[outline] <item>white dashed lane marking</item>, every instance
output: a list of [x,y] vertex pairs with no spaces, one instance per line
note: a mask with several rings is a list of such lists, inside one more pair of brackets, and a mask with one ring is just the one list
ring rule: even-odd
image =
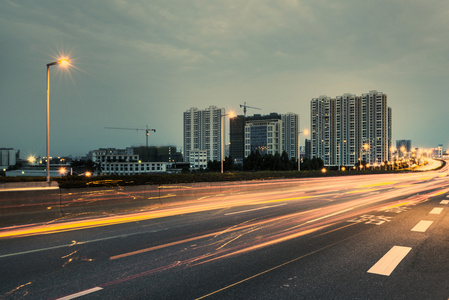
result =
[[425,232],[428,228],[433,222],[434,221],[427,221],[423,220],[419,222],[415,227],[410,230],[412,231],[421,232]]
[[445,205],[449,204],[449,200],[443,200],[439,203]]
[[380,275],[389,276],[403,259],[411,251],[412,247],[393,246],[377,263],[370,268],[367,272]]
[[89,290],[82,291],[78,293],[70,295],[60,298],[56,299],[59,300],[67,300],[74,299],[88,294],[104,289],[100,287],[94,287],[96,288],[87,289]]
[[437,208],[437,207],[433,209],[430,213],[431,214],[440,214],[442,212],[443,208]]

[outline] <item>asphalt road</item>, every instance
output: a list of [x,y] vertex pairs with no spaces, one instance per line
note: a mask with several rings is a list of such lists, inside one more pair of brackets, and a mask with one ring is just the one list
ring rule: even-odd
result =
[[110,215],[99,218],[69,220],[0,229],[0,299],[71,299],[79,297],[86,299],[449,299],[449,181],[447,166],[444,170],[421,173],[358,176],[299,180],[297,187],[237,194],[229,193],[199,200],[194,203],[125,215]]

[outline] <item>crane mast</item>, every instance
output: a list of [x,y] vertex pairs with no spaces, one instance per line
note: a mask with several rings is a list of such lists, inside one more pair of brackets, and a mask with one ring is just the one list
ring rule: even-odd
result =
[[246,120],[246,113],[248,108],[253,109],[261,110],[261,108],[253,107],[246,105],[246,103],[245,101],[243,105],[240,105],[240,108],[242,108],[243,106],[244,116]]

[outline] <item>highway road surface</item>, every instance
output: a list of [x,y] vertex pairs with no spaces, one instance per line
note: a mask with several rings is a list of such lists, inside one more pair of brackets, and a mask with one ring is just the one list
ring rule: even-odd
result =
[[297,185],[289,188],[260,190],[256,192],[228,193],[200,199],[196,202],[129,214],[106,215],[102,217],[58,221],[14,227],[0,228],[0,299],[355,299],[449,299],[449,180],[447,166],[440,170],[402,174],[348,176],[296,180]]

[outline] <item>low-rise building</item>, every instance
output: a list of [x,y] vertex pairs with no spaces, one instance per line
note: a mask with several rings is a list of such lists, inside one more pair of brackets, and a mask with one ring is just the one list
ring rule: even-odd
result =
[[128,147],[126,149],[106,148],[101,148],[97,150],[90,151],[87,157],[95,163],[99,163],[99,158],[106,155],[130,155],[134,154],[133,149],[134,148]]
[[189,157],[190,169],[197,170],[203,169],[207,169],[207,150],[190,150],[189,155]]
[[115,154],[97,155],[97,163],[99,163],[101,168],[101,173],[105,175],[135,175],[151,173],[161,173],[167,171],[167,162],[143,162],[139,159],[139,155]]

